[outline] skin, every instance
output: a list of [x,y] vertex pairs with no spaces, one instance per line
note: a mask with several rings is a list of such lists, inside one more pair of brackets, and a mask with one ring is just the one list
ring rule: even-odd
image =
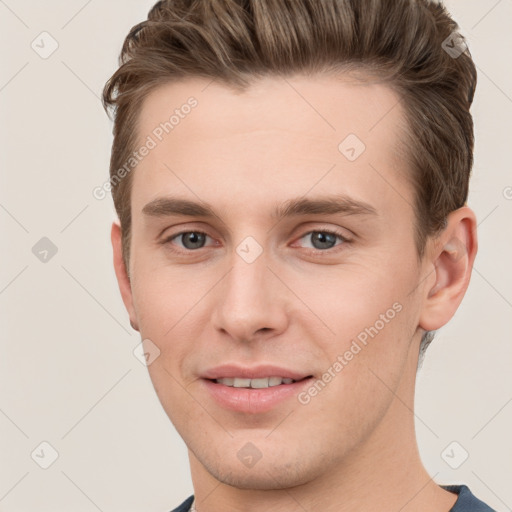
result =
[[[123,263],[119,225],[112,226],[115,271],[132,326],[159,348],[160,355],[148,368],[163,408],[188,446],[198,512],[323,510],[328,511],[449,511],[457,498],[433,482],[420,461],[414,430],[414,391],[420,339],[425,331],[439,329],[453,316],[467,288],[477,247],[475,214],[466,206],[450,214],[445,231],[427,243],[424,257],[419,260],[414,238],[413,190],[406,177],[410,171],[397,150],[403,137],[404,115],[398,97],[390,88],[342,75],[261,79],[242,94],[222,85],[194,78],[160,87],[149,96],[142,107],[138,132],[141,141],[178,106],[194,95],[199,105],[141,161],[134,173],[131,204],[133,218],[129,276]],[[228,362],[243,365],[274,364],[319,378],[350,348],[353,339],[398,303],[402,308],[306,406],[293,397],[264,413],[253,414],[225,409],[212,400],[200,378],[206,369]],[[371,205],[375,214],[307,214],[275,220],[274,207],[294,198],[317,198],[337,194]],[[217,216],[149,215],[142,211],[147,203],[170,195],[209,204]],[[338,145],[351,132],[364,142],[366,150],[352,163],[338,150]],[[249,264],[235,250],[248,235],[258,241],[263,253]],[[236,453],[250,441],[262,456],[251,469],[242,464]],[[188,250],[178,232],[202,231],[208,235],[202,248]],[[340,233],[330,248],[315,248],[312,233],[328,229]]]

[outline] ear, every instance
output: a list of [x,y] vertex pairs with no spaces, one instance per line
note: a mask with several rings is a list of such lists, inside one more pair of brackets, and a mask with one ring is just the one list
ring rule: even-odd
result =
[[111,239],[113,250],[113,260],[115,272],[123,301],[129,315],[131,325],[135,330],[139,330],[138,324],[136,318],[136,313],[133,304],[133,300],[130,280],[128,274],[123,258],[122,249],[122,238],[120,225],[114,222],[112,225],[111,234]]
[[448,322],[452,318],[460,304],[469,284],[474,261],[477,251],[476,217],[473,211],[465,206],[451,213],[447,219],[447,226],[437,238],[431,241],[430,249],[427,251],[431,276],[425,280],[426,283],[424,301],[419,324],[422,329],[429,331],[437,330]]

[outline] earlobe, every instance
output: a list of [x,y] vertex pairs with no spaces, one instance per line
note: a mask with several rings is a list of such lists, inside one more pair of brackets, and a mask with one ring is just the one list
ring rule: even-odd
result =
[[112,225],[111,234],[111,239],[113,251],[113,260],[116,277],[123,301],[129,315],[130,323],[133,329],[138,331],[139,329],[133,304],[131,284],[123,257],[122,248],[122,239],[120,225],[114,222]]
[[476,218],[472,210],[467,207],[463,207],[449,214],[446,227],[436,240],[432,252],[431,263],[435,277],[434,284],[431,279],[425,291],[425,297],[420,320],[420,327],[427,331],[437,330],[448,322],[454,315],[468,287],[477,250]]

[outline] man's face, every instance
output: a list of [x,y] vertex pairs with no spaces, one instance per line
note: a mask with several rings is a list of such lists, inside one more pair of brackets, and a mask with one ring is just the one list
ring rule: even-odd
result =
[[[396,96],[387,86],[365,84],[342,77],[292,78],[266,78],[242,93],[200,79],[166,85],[152,93],[143,106],[139,127],[141,145],[149,134],[157,143],[134,171],[131,204],[133,218],[130,263],[132,299],[131,317],[144,339],[149,339],[161,351],[148,370],[163,407],[190,450],[193,467],[203,467],[219,481],[246,488],[278,488],[312,481],[354,456],[369,452],[400,431],[404,406],[397,402],[411,399],[420,333],[418,326],[424,296],[414,238],[413,190],[405,177],[409,171],[398,156],[404,114]],[[154,135],[156,128],[193,95],[198,104],[159,141]],[[212,215],[177,206],[176,200],[185,200],[211,209]]]

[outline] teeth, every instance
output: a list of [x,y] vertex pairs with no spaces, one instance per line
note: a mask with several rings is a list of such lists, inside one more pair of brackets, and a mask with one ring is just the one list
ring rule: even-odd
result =
[[226,386],[240,388],[245,388],[262,389],[270,387],[277,386],[283,384],[290,384],[296,381],[290,378],[285,378],[274,376],[271,377],[259,378],[254,379],[240,378],[224,378],[216,379],[216,383],[222,384]]
[[268,383],[269,387],[280,385],[282,382],[282,378],[280,377],[270,377]]
[[264,388],[268,388],[269,386],[269,378],[259,378],[257,379],[251,379],[251,380],[250,384],[251,388],[259,388],[257,389]]
[[239,378],[234,378],[233,388],[234,387],[239,388],[246,387],[250,387],[251,381],[251,379]]

